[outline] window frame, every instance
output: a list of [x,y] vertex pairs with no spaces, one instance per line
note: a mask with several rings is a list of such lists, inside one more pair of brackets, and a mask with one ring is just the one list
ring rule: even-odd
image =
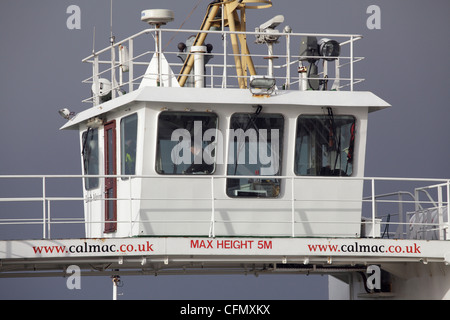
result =
[[[226,170],[227,176],[236,176],[236,178],[226,178],[226,194],[229,198],[238,199],[242,198],[245,199],[251,198],[266,199],[273,199],[280,198],[282,194],[282,183],[278,176],[282,176],[283,166],[284,144],[284,140],[286,129],[286,120],[284,114],[272,112],[268,113],[262,113],[260,110],[255,113],[249,112],[236,112],[232,114],[230,118],[228,140],[229,138],[228,149],[228,157],[225,170]],[[234,143],[231,145],[231,132],[240,128],[232,128],[233,122],[233,118],[237,115],[242,115],[255,116],[254,120],[249,117],[249,121],[257,121],[259,117],[269,116],[280,119],[281,123],[278,134],[279,141],[278,156],[278,169],[276,173],[272,175],[260,175],[263,176],[273,176],[273,179],[258,179],[258,175],[254,173],[255,179],[245,178],[239,178],[239,175],[229,174],[230,166],[236,166],[236,156],[233,149],[233,154],[235,157],[232,164],[230,162],[230,146],[234,147]],[[242,195],[229,193],[234,186],[229,187],[238,180],[239,186],[246,185],[241,183],[240,179],[247,179],[249,183],[260,184],[261,191],[266,191],[265,188],[272,186],[273,188],[273,195],[264,195],[264,192],[252,192],[248,189],[247,193],[244,189],[234,190],[235,191],[242,190]],[[260,165],[259,158],[260,151],[259,148],[259,138],[258,136],[257,141],[258,146],[257,150],[257,165]],[[260,128],[268,131],[272,129],[271,127]],[[252,176],[252,174],[248,174],[247,176]],[[237,136],[234,134],[233,139]],[[245,133],[249,128],[243,132]],[[272,134],[270,138],[272,141]]]
[[[92,128],[88,127],[87,130],[82,133],[82,150],[83,170],[83,174],[88,176],[91,175],[100,175],[100,161],[99,154],[100,156],[99,143],[99,132],[98,128]],[[85,190],[88,191],[94,190],[100,188],[99,177],[85,177],[84,182]],[[91,166],[90,165],[92,160],[91,157],[96,157],[96,171],[92,172]],[[90,148],[90,143],[95,137],[96,149]],[[90,132],[92,132],[92,136],[88,142]],[[96,151],[96,156],[92,154],[93,149],[95,153]],[[89,152],[87,159],[85,152]],[[95,171],[95,165],[94,168]]]
[[[295,131],[294,154],[293,171],[296,176],[327,176],[350,177],[354,176],[354,171],[356,140],[358,134],[357,129],[358,118],[352,114],[345,114],[333,115],[332,112],[328,114],[301,114],[297,117],[297,121]],[[344,163],[348,166],[351,163],[351,174],[337,174],[336,170],[339,170],[339,173],[347,171],[342,170],[340,166],[329,170],[330,174],[326,174],[326,170],[323,170],[324,174],[303,174],[299,171],[299,163],[301,155],[299,149],[301,150],[301,145],[298,145],[298,141],[300,136],[299,129],[300,131],[301,119],[303,117],[327,118],[328,117],[334,121],[337,117],[342,119],[347,118],[352,119],[352,121],[348,123],[350,126],[350,132],[348,146],[349,147],[343,148],[339,145],[340,150],[339,154],[341,158],[340,164],[342,164],[342,154],[348,148],[347,159]],[[308,165],[318,160],[316,159],[313,161],[308,162]],[[342,138],[342,132],[340,132],[338,137]],[[316,164],[315,171],[319,170]],[[320,170],[327,168],[325,167],[320,167]],[[326,121],[326,119],[321,121],[322,123]],[[334,151],[338,153],[339,149]],[[314,167],[311,166],[310,169]]]
[[[137,150],[138,140],[138,134],[139,118],[138,113],[134,113],[121,118],[120,123],[120,169],[121,175],[136,175]],[[131,173],[127,172],[127,168],[126,161],[127,163],[126,142],[126,130],[125,121],[126,121],[133,117],[135,117],[136,125],[135,131],[134,150],[134,160],[133,169]],[[128,178],[122,177],[123,180]]]
[[[104,214],[105,220],[104,229],[104,233],[112,233],[117,231],[117,180],[115,176],[117,175],[117,143],[116,120],[112,120],[104,125],[104,169],[106,177],[104,179],[104,186],[105,210]],[[114,177],[107,177],[111,175]]]
[[[211,116],[215,123],[215,128],[208,128],[207,130],[211,129],[215,129],[215,142],[220,134],[219,129],[219,115],[213,112],[201,111],[178,111],[174,110],[172,111],[163,111],[159,113],[157,120],[156,131],[157,129],[156,141],[155,160],[155,170],[157,174],[162,175],[176,175],[174,176],[193,175],[199,174],[202,175],[213,175],[217,168],[217,156],[213,157],[212,164],[206,164],[202,161],[202,165],[208,166],[212,166],[211,171],[206,172],[198,171],[186,172],[186,170],[179,173],[178,172],[166,173],[163,169],[163,165],[158,167],[162,157],[160,153],[161,151],[160,142],[162,138],[161,137],[160,124],[161,126],[161,117],[164,115],[171,114],[182,117],[185,116],[189,116],[193,117],[198,116]],[[205,132],[202,126],[202,153],[205,149],[205,145],[203,145],[203,137]],[[192,156],[190,165],[187,170],[196,165],[194,159],[194,163],[192,163]],[[174,130],[181,129],[186,129],[182,127],[178,127]],[[215,148],[215,155],[220,151]],[[208,146],[214,141],[211,141],[206,145]],[[219,143],[219,145],[215,147],[221,147]],[[190,143],[191,147],[192,145],[191,141]],[[195,124],[196,120],[193,121]]]

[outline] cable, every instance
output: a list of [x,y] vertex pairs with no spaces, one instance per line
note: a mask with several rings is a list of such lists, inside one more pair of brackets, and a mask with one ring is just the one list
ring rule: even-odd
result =
[[[200,4],[203,0],[199,0],[197,3],[185,19],[182,23],[178,29],[178,30],[182,30],[181,29],[187,21],[195,11]],[[163,50],[164,51],[176,36],[179,33],[177,32],[176,32],[167,43],[164,47]]]

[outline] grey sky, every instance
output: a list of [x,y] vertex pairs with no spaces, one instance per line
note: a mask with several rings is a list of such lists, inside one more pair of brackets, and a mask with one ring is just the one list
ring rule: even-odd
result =
[[[450,42],[450,2],[446,0],[339,0],[294,1],[290,0],[273,0],[273,7],[265,10],[253,10],[249,12],[249,30],[277,14],[283,14],[294,32],[341,33],[363,34],[364,39],[355,44],[355,54],[366,59],[355,66],[355,76],[367,79],[354,89],[371,91],[391,104],[393,108],[371,114],[369,120],[366,166],[366,176],[378,176],[450,178],[449,160],[450,150],[448,125],[450,118],[449,62]],[[92,52],[92,32],[96,26],[96,49],[107,47],[109,39],[109,0],[39,0],[1,0],[0,23],[1,62],[0,83],[1,100],[0,105],[0,175],[15,174],[81,174],[80,155],[77,132],[57,130],[64,123],[56,111],[66,106],[74,111],[80,111],[90,106],[81,103],[81,99],[89,96],[89,87],[80,82],[91,74],[90,66],[80,61]],[[123,298],[136,299],[327,299],[327,278],[319,276],[286,276],[236,276],[124,277]],[[14,298],[85,299],[110,299],[112,290],[111,281],[105,277],[82,280],[82,290],[68,291],[64,278],[48,279],[0,279],[0,299]],[[114,35],[120,40],[147,27],[140,20],[140,10],[155,8],[173,9],[176,19],[169,27],[177,29],[198,1],[166,0],[162,2],[138,0],[125,1],[114,0]],[[373,3],[381,8],[381,30],[368,30],[366,8]],[[81,30],[68,30],[66,9],[71,4],[81,7]],[[208,1],[203,1],[184,27],[196,30],[201,23]],[[7,192],[5,185],[0,185],[0,197]]]

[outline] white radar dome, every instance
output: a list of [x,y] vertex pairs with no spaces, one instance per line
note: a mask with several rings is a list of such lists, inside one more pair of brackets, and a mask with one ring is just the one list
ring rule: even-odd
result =
[[141,12],[141,21],[145,22],[151,25],[163,25],[169,22],[174,20],[174,13],[172,10],[164,9],[148,9],[150,10],[145,10]]

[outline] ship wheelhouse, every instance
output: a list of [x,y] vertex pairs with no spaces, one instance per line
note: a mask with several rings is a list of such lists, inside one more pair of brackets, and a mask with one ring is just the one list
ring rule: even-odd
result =
[[[329,297],[338,299],[407,298],[445,299],[450,297],[450,242],[449,179],[364,177],[369,114],[391,106],[371,92],[354,90],[361,79],[354,77],[355,66],[364,59],[355,55],[355,47],[361,35],[296,33],[287,25],[280,31],[285,18],[279,14],[251,32],[246,31],[247,9],[262,9],[272,6],[271,0],[213,1],[209,4],[199,31],[172,29],[163,26],[173,20],[173,11],[158,9],[142,11],[141,20],[152,26],[120,42],[111,37],[111,45],[82,60],[92,67],[92,76],[82,82],[89,85],[91,95],[83,101],[92,105],[78,114],[62,108],[58,113],[68,121],[61,129],[78,132],[82,175],[0,175],[7,192],[0,200],[2,207],[0,253],[0,277],[68,277],[67,285],[80,275],[105,275],[113,279],[113,298],[117,299],[117,289],[121,275],[228,274],[326,274],[330,275]],[[73,182],[78,189],[81,180],[83,196],[72,197],[65,194]],[[35,192],[36,180],[40,189],[39,195]],[[28,188],[18,188],[20,181]],[[17,189],[20,196],[12,196]]]
[[[360,79],[353,78],[353,65],[360,59],[353,56],[353,43],[362,37],[355,35],[328,35],[343,41],[325,39],[325,49],[315,35],[296,34],[288,30],[282,33],[274,29],[285,20],[279,15],[246,37],[255,36],[257,49],[268,48],[268,54],[251,54],[246,39],[241,33],[245,31],[245,24],[232,25],[240,19],[238,15],[225,14],[219,19],[220,13],[236,10],[225,5],[212,3],[199,33],[178,46],[179,52],[161,51],[161,44],[166,32],[180,32],[160,27],[171,20],[171,14],[166,10],[143,11],[142,20],[156,26],[89,56],[83,61],[92,63],[94,75],[85,82],[92,83],[92,107],[76,115],[62,129],[79,129],[84,183],[86,237],[175,236],[357,237],[361,236],[363,178],[368,113],[390,106],[370,92],[356,92],[353,88]],[[138,40],[150,33],[155,37],[155,50],[137,54]],[[223,53],[212,51],[213,45],[205,45],[205,34],[222,41]],[[275,55],[282,39],[286,42],[286,53]],[[138,60],[153,53],[149,63]],[[110,54],[108,62],[101,56]],[[136,77],[139,68],[144,73]]]
[[[115,100],[124,100],[116,106],[116,101],[106,102],[98,114],[86,117],[98,119],[79,123],[83,173],[88,176],[84,179],[85,207],[87,237],[160,236],[230,236],[359,237],[360,233],[363,182],[357,177],[363,177],[368,112],[383,107],[383,102],[371,93],[358,93],[353,100],[348,92],[285,91],[265,100],[251,95],[248,90],[232,89],[160,88],[147,87],[137,90],[128,101],[126,95]],[[346,106],[333,105],[333,101],[343,95],[348,95]],[[332,225],[326,221],[346,223]],[[304,106],[297,101],[307,101]],[[112,109],[104,114],[103,109]]]

